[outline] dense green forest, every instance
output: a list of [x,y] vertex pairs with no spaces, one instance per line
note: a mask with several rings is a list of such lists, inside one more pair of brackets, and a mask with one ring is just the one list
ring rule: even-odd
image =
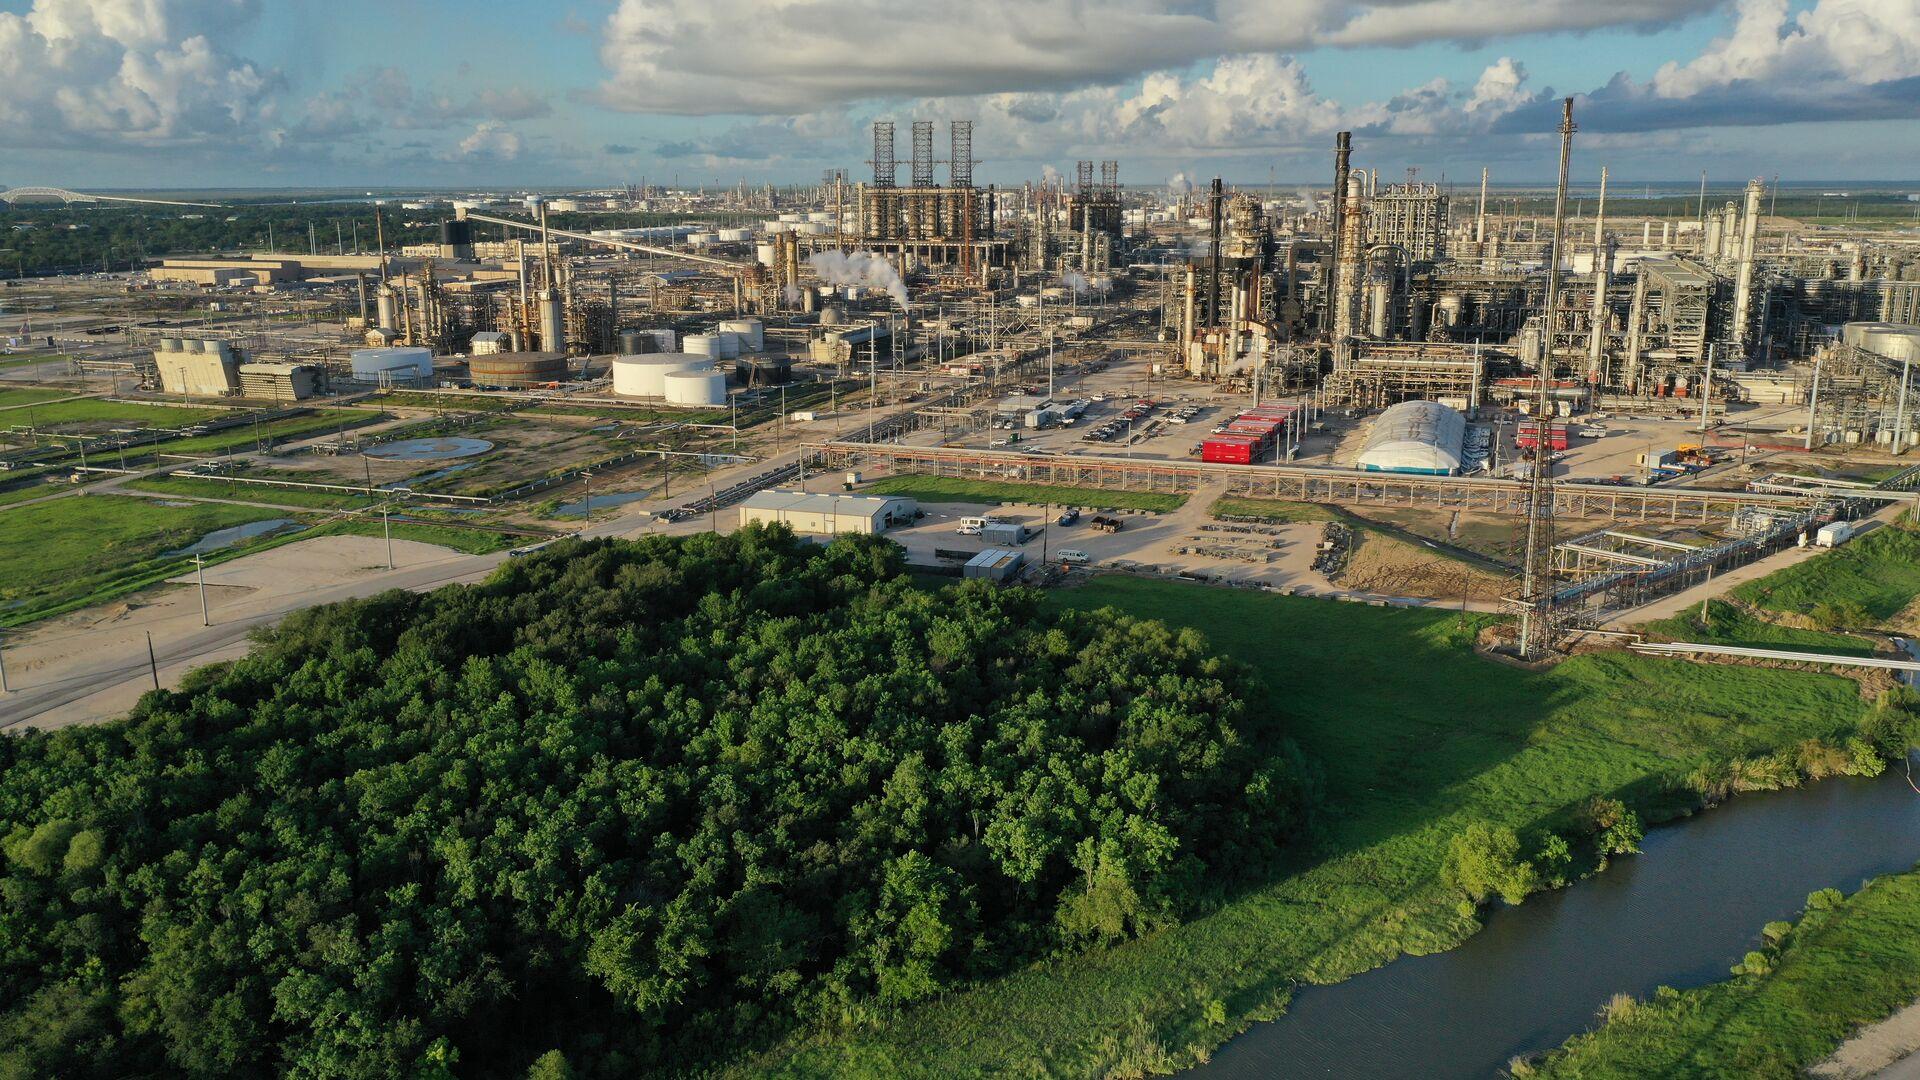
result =
[[[309,253],[329,254],[355,251],[356,233],[360,251],[376,250],[374,208],[368,203],[244,204],[214,209],[133,208],[106,204],[65,207],[34,205],[15,210],[0,203],[0,278],[52,269],[127,270],[129,260],[187,253],[262,251]],[[577,230],[644,227],[702,221],[738,223],[759,219],[744,214],[631,212],[551,213],[552,227]],[[403,210],[389,204],[382,211],[388,247],[437,241],[439,221],[452,218],[452,210]],[[500,239],[500,226],[476,225],[476,239]],[[528,219],[524,208],[509,207],[496,210],[497,216]]]
[[800,1024],[846,1025],[1034,958],[1125,940],[1214,902],[1304,833],[1315,783],[1262,707],[1248,670],[1210,654],[1198,634],[1112,613],[1059,611],[1025,590],[913,587],[893,544],[855,536],[819,548],[778,529],[729,535],[563,544],[507,564],[485,584],[418,595],[398,592],[294,615],[239,662],[198,672],[179,691],[150,693],[124,722],[0,739],[0,1076],[523,1075],[536,1058],[590,1076],[619,1076],[730,1059]]

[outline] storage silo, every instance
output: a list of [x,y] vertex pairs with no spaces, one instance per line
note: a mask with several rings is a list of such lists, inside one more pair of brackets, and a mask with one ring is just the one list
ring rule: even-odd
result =
[[723,373],[714,370],[675,371],[663,377],[664,395],[667,404],[700,407],[723,406],[727,401],[726,380]]
[[406,381],[431,378],[433,374],[432,352],[427,347],[401,347],[354,349],[350,354],[350,364],[353,378],[360,381],[375,382]]
[[507,352],[472,356],[469,360],[469,377],[476,386],[521,388],[568,380],[572,375],[566,354],[552,351],[537,352]]
[[686,352],[707,357],[715,360],[736,358],[740,351],[740,340],[737,335],[724,332],[712,332],[713,333],[687,335],[683,340]]
[[665,377],[677,373],[711,371],[714,363],[709,358],[686,353],[655,353],[616,357],[612,364],[613,392],[619,395],[656,398],[665,396]]
[[764,325],[759,319],[745,318],[741,319],[722,321],[719,325],[720,331],[733,334],[738,338],[740,351],[749,352],[759,352],[764,350]]

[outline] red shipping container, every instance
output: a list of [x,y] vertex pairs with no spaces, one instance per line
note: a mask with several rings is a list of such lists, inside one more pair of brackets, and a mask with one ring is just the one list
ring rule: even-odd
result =
[[1259,440],[1244,436],[1223,435],[1208,438],[1202,442],[1202,462],[1241,464],[1252,464],[1263,444]]

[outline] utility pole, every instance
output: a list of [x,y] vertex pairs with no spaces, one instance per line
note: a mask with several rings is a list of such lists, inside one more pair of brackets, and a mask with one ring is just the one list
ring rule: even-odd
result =
[[204,559],[202,554],[195,554],[196,572],[203,626],[210,626],[207,597],[204,578]]
[[11,689],[9,684],[4,661],[4,634],[0,632],[0,693],[10,693]]
[[1555,640],[1553,602],[1554,493],[1551,476],[1552,456],[1549,421],[1553,367],[1553,326],[1560,282],[1560,264],[1563,248],[1571,143],[1576,127],[1573,120],[1573,98],[1564,98],[1552,244],[1549,253],[1543,324],[1544,346],[1536,388],[1534,465],[1526,499],[1527,525],[1521,601],[1523,608],[1518,649],[1522,659],[1533,660],[1549,649]]
[[392,571],[395,567],[390,524],[389,507],[382,505],[383,521],[383,531],[385,540],[387,559],[387,568]]

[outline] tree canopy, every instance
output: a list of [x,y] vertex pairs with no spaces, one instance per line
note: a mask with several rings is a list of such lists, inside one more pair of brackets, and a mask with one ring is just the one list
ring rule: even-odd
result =
[[396,592],[291,616],[242,660],[196,672],[178,691],[149,693],[125,721],[0,739],[0,1076],[263,1075],[615,1075],[732,1054],[796,1023],[850,1023],[1034,958],[1114,942],[1173,921],[1235,874],[1262,866],[1303,829],[1308,775],[1257,707],[1250,677],[1191,633],[1116,614],[1057,611],[1026,590],[914,587],[888,542],[846,537],[822,548],[758,527],[729,536],[566,543],[509,563],[484,584],[420,594]]

